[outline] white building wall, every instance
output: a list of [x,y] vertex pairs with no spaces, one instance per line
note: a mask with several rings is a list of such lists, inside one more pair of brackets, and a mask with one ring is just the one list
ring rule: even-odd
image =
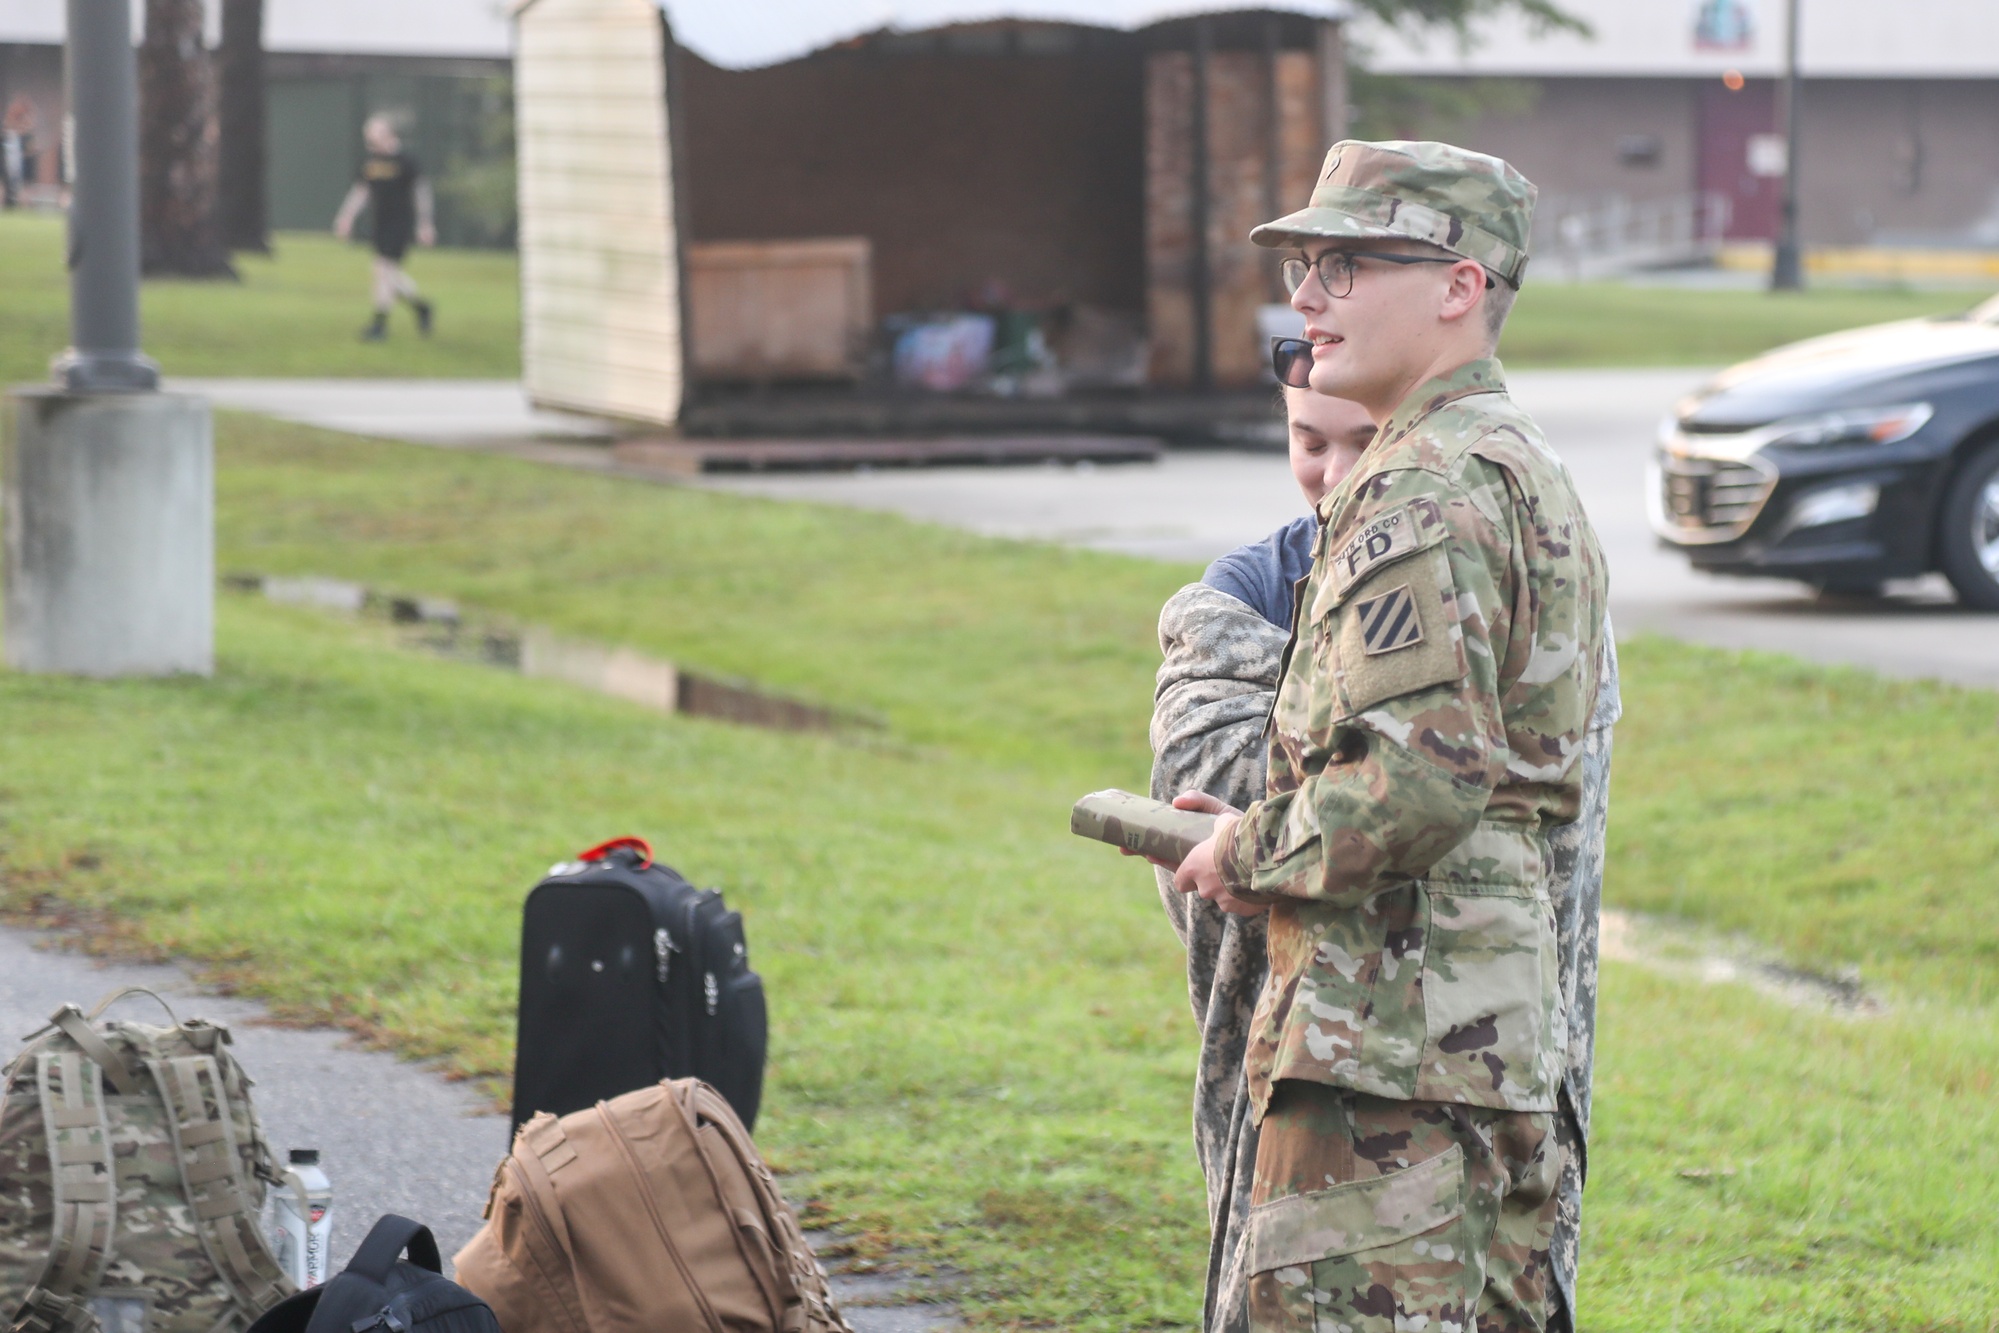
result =
[[[265,46],[271,52],[503,58],[511,54],[512,32],[504,0],[266,0]],[[65,0],[0,0],[0,43],[60,44],[64,40]],[[207,0],[211,42],[216,38],[219,21],[219,0]],[[144,0],[131,0],[135,36],[142,31]]]
[[[1517,15],[1479,24],[1468,50],[1446,35],[1414,41],[1357,19],[1353,36],[1370,51],[1369,66],[1388,73],[1522,76],[1648,76],[1715,77],[1732,68],[1750,77],[1774,75],[1783,67],[1786,0],[1558,0],[1563,9],[1589,22],[1594,36],[1536,32]],[[1800,69],[1814,77],[1967,79],[1999,77],[1999,0],[1802,0]],[[1703,5],[1734,5],[1748,19],[1749,40],[1739,48],[1704,49],[1695,38]]]
[[533,0],[520,10],[515,68],[524,384],[535,404],[666,424],[677,421],[683,392],[680,274],[668,116],[664,24],[651,0]]

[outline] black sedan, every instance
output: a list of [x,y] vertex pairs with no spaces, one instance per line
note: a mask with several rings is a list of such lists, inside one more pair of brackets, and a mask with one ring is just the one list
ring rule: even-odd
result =
[[1662,428],[1649,486],[1653,527],[1666,544],[1685,553],[1696,569],[1718,573],[1796,579],[1835,593],[1873,593],[1887,580],[1942,571],[1967,607],[1999,611],[1999,296],[1961,316],[1898,322],[1799,342],[1730,369],[1682,402]]

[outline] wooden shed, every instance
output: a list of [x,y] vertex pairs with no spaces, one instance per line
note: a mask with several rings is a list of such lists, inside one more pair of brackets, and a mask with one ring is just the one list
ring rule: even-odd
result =
[[515,79],[524,386],[537,405],[668,424],[680,417],[687,381],[682,236],[678,213],[669,89],[668,29],[661,10],[649,0],[527,0],[516,8]]
[[1345,112],[1340,0],[1280,0],[1264,10],[1216,12],[1136,0],[1075,0],[1079,21],[1061,21],[1064,4],[1040,0],[1031,19],[991,18],[1006,6],[963,0],[978,22],[948,23],[953,0],[923,0],[924,27],[895,26],[896,2],[830,0],[758,23],[709,0],[519,0],[515,7],[524,380],[535,403],[672,426],[695,400],[739,383],[859,381],[882,318],[973,308],[1061,311],[1067,327],[1140,330],[1145,384],[1174,392],[1254,387],[1261,373],[1256,308],[1281,297],[1271,258],[1246,243],[1250,225],[1302,201]]

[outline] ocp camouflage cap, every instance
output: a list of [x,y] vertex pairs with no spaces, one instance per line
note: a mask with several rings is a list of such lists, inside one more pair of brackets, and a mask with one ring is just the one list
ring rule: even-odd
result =
[[1254,228],[1249,239],[1259,245],[1273,248],[1294,246],[1310,240],[1336,238],[1405,239],[1428,242],[1475,261],[1517,288],[1525,270],[1537,188],[1506,161],[1439,142],[1346,140],[1331,147],[1307,208]]

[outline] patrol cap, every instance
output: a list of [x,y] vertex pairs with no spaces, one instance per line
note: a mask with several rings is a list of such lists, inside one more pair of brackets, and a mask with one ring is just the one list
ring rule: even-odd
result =
[[1537,188],[1506,161],[1439,142],[1345,140],[1331,147],[1307,208],[1254,228],[1249,239],[1262,247],[1283,248],[1323,239],[1403,239],[1427,242],[1477,262],[1517,288],[1524,273]]

